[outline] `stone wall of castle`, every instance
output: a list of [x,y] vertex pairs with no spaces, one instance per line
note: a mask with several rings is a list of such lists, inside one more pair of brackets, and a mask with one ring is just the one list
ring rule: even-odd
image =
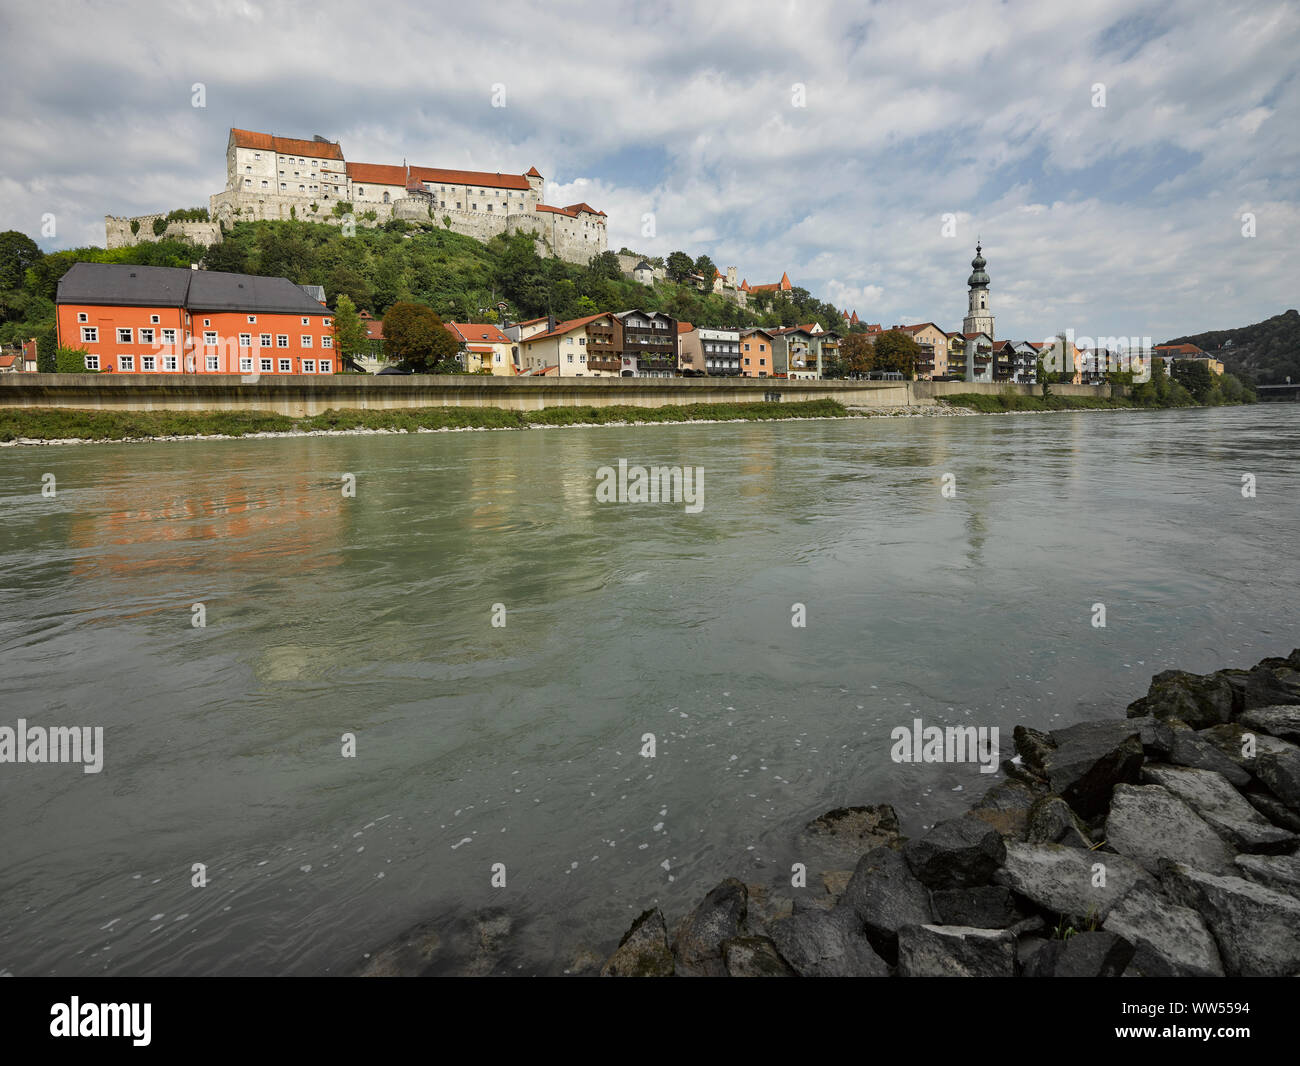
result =
[[[164,212],[130,217],[105,216],[106,248],[130,247],[142,242],[151,242],[170,239],[181,239],[188,240],[197,245],[207,246],[221,241],[220,226],[215,222],[189,221],[171,221],[161,236],[156,235],[153,228],[155,220],[166,217]],[[137,224],[133,233],[132,222]]]

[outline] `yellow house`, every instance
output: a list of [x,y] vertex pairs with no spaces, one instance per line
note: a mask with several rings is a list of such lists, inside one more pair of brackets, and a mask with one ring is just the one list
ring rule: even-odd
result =
[[472,372],[489,372],[497,376],[513,376],[516,372],[513,361],[512,342],[496,325],[487,323],[460,323],[448,322],[443,325],[461,342],[461,352],[466,369]]

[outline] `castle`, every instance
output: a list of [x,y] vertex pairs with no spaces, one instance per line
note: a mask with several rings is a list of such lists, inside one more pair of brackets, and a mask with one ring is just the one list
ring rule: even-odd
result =
[[[346,161],[340,145],[318,135],[309,141],[231,128],[226,153],[227,187],[210,197],[210,221],[201,236],[220,236],[219,227],[243,220],[296,220],[374,226],[392,219],[428,223],[485,241],[500,233],[536,233],[538,253],[584,265],[607,248],[606,214],[582,202],[563,207],[544,204],[544,179],[535,167],[519,175]],[[119,247],[154,238],[150,215],[138,219],[106,217],[107,247]],[[201,237],[197,227],[191,234],[184,223],[173,223],[164,234]]]

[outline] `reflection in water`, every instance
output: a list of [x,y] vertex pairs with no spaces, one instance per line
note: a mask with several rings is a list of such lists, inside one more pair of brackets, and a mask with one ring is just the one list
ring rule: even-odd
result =
[[[1290,650],[1297,577],[1282,568],[1300,509],[1294,466],[1300,420],[1292,404],[1248,410],[612,428],[13,450],[0,470],[1,717],[105,727],[104,772],[62,774],[63,767],[0,767],[0,969],[18,973],[339,973],[400,930],[437,915],[453,923],[493,905],[513,921],[509,970],[561,972],[581,945],[604,952],[652,900],[675,918],[727,873],[785,890],[798,825],[833,805],[893,802],[909,833],[955,811],[989,781],[974,768],[892,764],[888,731],[899,722],[1045,727],[1123,708],[1160,668],[1212,669]],[[705,468],[705,510],[594,502],[595,470],[619,461]],[[1243,469],[1259,476],[1260,497],[1244,501],[1237,490]],[[509,890],[488,890],[488,870],[499,861],[510,871]],[[193,862],[209,864],[209,889],[189,888]],[[39,497],[43,471],[58,474],[58,498]],[[1087,624],[1094,601],[1108,604],[1108,628]],[[659,738],[653,763],[637,754],[646,731]],[[206,603],[207,627],[191,627],[191,603]],[[808,627],[790,626],[792,603],[806,604]],[[343,472],[357,475],[355,499],[341,494]],[[506,605],[507,626],[492,627],[492,604]],[[343,734],[356,737],[356,759],[341,756]],[[956,476],[956,497],[941,495],[943,473]]]

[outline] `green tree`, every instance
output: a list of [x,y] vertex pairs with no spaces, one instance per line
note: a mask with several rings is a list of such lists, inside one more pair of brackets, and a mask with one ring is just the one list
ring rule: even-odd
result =
[[712,259],[707,255],[700,255],[695,261],[693,266],[694,272],[704,279],[707,291],[711,291],[715,273],[717,269]]
[[166,230],[168,223],[167,219],[163,217],[158,217],[153,220],[152,229],[155,236],[161,236]]
[[592,258],[590,262],[590,268],[595,275],[614,281],[622,280],[622,272],[617,253],[606,251]]
[[98,371],[88,371],[85,362],[85,358],[89,353],[84,349],[76,349],[65,347],[57,348],[55,359],[55,373],[85,373]]
[[1176,359],[1173,364],[1172,374],[1173,380],[1187,390],[1198,404],[1206,403],[1214,384],[1214,376],[1205,360]]
[[351,299],[345,294],[341,294],[337,300],[333,315],[334,346],[342,358],[357,355],[367,350],[369,343],[365,328]]
[[454,359],[459,347],[458,341],[444,326],[437,314],[429,306],[408,302],[399,302],[390,307],[383,319],[384,348],[388,357],[414,370],[422,372],[447,372],[434,370],[438,365]]
[[28,270],[41,260],[42,254],[35,241],[19,231],[11,230],[0,233],[0,289],[7,291],[17,289],[23,285]]
[[873,359],[875,370],[897,372],[909,379],[915,374],[915,365],[921,354],[921,347],[910,334],[895,330],[889,330],[879,335],[874,343]]
[[668,280],[680,282],[685,279],[694,269],[694,264],[689,255],[681,251],[673,251],[667,258],[665,268]]
[[360,273],[346,265],[339,265],[329,273],[325,282],[327,293],[331,294],[337,299],[343,296],[347,296],[355,309],[369,309],[373,306],[374,294],[373,289]]
[[36,331],[35,335],[37,340],[37,363],[38,371],[42,373],[57,373],[57,333],[55,324],[51,322]]
[[840,355],[844,373],[850,376],[862,376],[873,370],[874,356],[874,347],[864,334],[851,333],[842,339],[840,346]]

